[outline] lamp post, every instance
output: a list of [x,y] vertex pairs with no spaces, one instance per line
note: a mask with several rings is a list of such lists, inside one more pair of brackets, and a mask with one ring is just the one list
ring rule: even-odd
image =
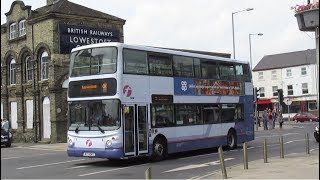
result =
[[254,35],[262,36],[264,34],[261,33],[257,33],[259,34],[249,34],[249,42],[250,56],[250,66],[251,72],[253,68],[252,63],[252,59],[251,46],[251,36]]
[[233,59],[235,59],[235,44],[234,29],[234,14],[241,13],[239,12],[250,11],[254,9],[252,8],[248,8],[246,9],[234,12],[232,12],[232,28],[233,42]]

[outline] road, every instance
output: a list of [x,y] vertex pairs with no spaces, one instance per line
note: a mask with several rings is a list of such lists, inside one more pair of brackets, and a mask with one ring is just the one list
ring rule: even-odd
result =
[[[96,179],[144,179],[146,169],[152,167],[152,178],[159,179],[205,179],[207,175],[220,168],[219,159],[217,148],[173,154],[169,156],[167,160],[159,162],[152,162],[147,159],[134,159],[117,162],[111,162],[105,159],[73,158],[67,156],[64,149],[59,149],[37,148],[37,146],[15,144],[10,148],[1,148],[1,179]],[[248,152],[249,166],[251,161],[259,159],[263,162],[262,147],[264,138],[267,138],[268,150],[268,157],[272,157],[279,156],[280,152],[279,147],[279,138],[282,134],[284,141],[284,150],[285,154],[305,152],[305,134],[309,132],[310,140],[310,151],[319,151],[319,143],[316,142],[313,136],[313,130],[317,123],[299,123],[288,126],[281,130],[277,128],[273,130],[255,132],[256,139],[248,143]],[[238,149],[229,151],[224,151],[225,163],[227,167],[243,163],[243,154],[242,147],[240,144]]]

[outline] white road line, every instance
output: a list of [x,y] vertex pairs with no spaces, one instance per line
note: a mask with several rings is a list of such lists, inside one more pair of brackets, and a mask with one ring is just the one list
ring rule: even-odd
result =
[[74,166],[76,167],[65,168],[68,169],[75,169],[87,167],[89,166]]
[[[18,157],[13,157],[1,158],[1,160],[15,159],[21,158],[25,158],[27,157],[16,156]],[[55,154],[57,153],[45,153],[41,154],[38,154],[34,156],[27,156],[28,158],[33,157],[41,156],[44,155]]]
[[[220,164],[220,160],[216,160],[218,161],[214,161],[200,164],[193,164],[184,166],[169,170],[163,172],[160,174],[165,173],[173,172],[177,171],[188,170],[198,168],[206,167],[214,165],[218,165]],[[235,159],[236,158],[228,158],[224,159],[224,161],[227,161]]]
[[209,156],[215,154],[219,154],[217,153],[209,153],[211,154],[206,154],[193,156],[189,157],[177,158],[180,159],[188,159],[196,157]]
[[285,136],[297,134],[302,134],[300,133],[288,133],[284,134],[280,135],[282,134],[275,134],[267,136],[257,136],[256,139],[263,138],[272,137]]
[[299,140],[294,140],[286,142],[283,144],[288,144],[293,142],[304,141],[306,140],[304,139],[297,139]]
[[71,162],[82,161],[86,159],[77,159],[75,160],[65,161],[61,162],[51,163],[38,165],[28,166],[17,168],[18,170],[32,168],[36,167],[40,167],[54,165],[67,163]]
[[43,148],[29,147],[24,147],[18,146],[20,147],[13,147],[15,148],[24,149],[39,150],[54,151],[63,152],[64,151],[65,152],[67,150],[63,149],[65,150],[60,149],[62,150],[57,149]]
[[143,164],[134,166],[131,166],[120,168],[111,169],[103,171],[99,171],[85,174],[78,175],[78,176],[83,177],[83,176],[87,176],[91,175],[96,174],[107,172],[120,170],[125,169],[127,169],[133,167],[145,166],[149,164],[148,162],[147,164]]
[[319,150],[319,148],[313,148],[315,149],[311,149],[310,152],[314,151],[315,150]]

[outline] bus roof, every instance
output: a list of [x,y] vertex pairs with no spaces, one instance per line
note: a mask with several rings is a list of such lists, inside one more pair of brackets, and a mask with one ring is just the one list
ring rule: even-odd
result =
[[92,48],[104,47],[111,46],[123,48],[127,48],[132,49],[149,51],[154,52],[170,54],[185,56],[189,56],[194,57],[206,59],[218,60],[228,62],[234,62],[242,64],[249,64],[249,62],[247,61],[242,61],[234,59],[217,56],[208,55],[196,53],[192,53],[191,50],[188,52],[181,50],[174,50],[167,48],[163,48],[147,46],[137,45],[132,45],[116,42],[109,42],[105,43],[101,43],[86,45],[75,48],[73,48],[71,52],[73,52],[85,49]]

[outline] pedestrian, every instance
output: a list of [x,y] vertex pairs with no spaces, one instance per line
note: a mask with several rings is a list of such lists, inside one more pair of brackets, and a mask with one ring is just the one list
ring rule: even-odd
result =
[[277,117],[279,124],[280,129],[282,129],[283,121],[282,115],[280,111],[279,112],[279,113]]
[[275,129],[275,123],[278,115],[275,109],[272,111],[272,129]]
[[265,109],[262,115],[263,120],[263,124],[264,130],[268,130],[268,118],[267,109]]
[[268,109],[268,113],[267,111],[268,115],[268,119],[269,127],[268,125],[269,129],[270,130],[271,130],[273,126],[272,121],[272,114],[271,109]]

